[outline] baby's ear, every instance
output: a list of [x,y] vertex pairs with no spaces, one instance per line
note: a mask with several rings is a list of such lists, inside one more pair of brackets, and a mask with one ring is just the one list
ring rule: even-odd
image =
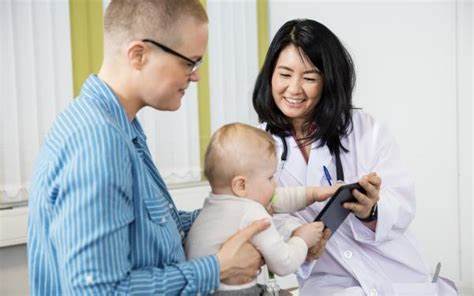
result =
[[245,176],[241,176],[240,175],[233,177],[231,183],[232,192],[237,196],[240,197],[245,197],[246,195],[246,181],[247,181]]

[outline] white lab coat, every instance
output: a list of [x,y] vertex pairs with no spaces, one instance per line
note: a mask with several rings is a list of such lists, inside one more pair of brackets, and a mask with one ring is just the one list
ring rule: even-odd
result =
[[[437,283],[431,283],[432,277],[421,255],[415,239],[407,229],[415,215],[415,204],[414,185],[407,171],[402,165],[396,143],[386,130],[371,117],[362,111],[353,111],[353,128],[351,133],[341,142],[350,152],[341,154],[341,160],[344,171],[345,183],[357,182],[362,176],[374,171],[382,178],[382,183],[378,205],[378,217],[376,231],[372,232],[351,213],[327,244],[326,251],[319,260],[304,264],[297,274],[300,285],[300,295],[457,295],[452,281],[440,278]],[[312,144],[309,160],[307,165],[292,136],[286,138],[288,145],[288,157],[282,169],[280,158],[283,146],[279,137],[274,137],[277,144],[277,156],[280,161],[278,166],[277,177],[280,186],[328,185],[323,170],[323,166],[327,167],[333,179],[336,179],[335,158],[331,155],[327,146],[317,147],[318,142]],[[288,237],[295,228],[305,222],[312,222],[325,203],[316,203],[293,215],[277,215],[275,218],[277,226],[284,220],[279,230]]]

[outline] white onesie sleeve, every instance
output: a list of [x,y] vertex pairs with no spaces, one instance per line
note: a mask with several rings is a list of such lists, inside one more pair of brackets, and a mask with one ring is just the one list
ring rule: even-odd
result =
[[[283,237],[277,230],[272,221],[272,223],[269,228],[254,236],[251,241],[253,245],[257,248],[264,258],[269,270],[280,276],[288,275],[297,271],[306,258],[308,248],[304,240],[299,237],[292,237],[286,243]],[[269,218],[271,222],[271,217],[262,205],[256,203],[248,206],[245,216],[242,221],[242,228],[248,225],[258,219]]]
[[306,200],[306,187],[301,186],[299,187],[277,187],[275,191],[275,195],[272,201],[272,208],[275,213],[289,213],[298,211],[303,209],[307,207]]

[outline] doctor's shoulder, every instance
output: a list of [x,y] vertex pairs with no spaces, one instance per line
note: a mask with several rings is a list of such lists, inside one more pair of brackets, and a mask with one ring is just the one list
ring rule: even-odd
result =
[[350,138],[356,138],[360,140],[365,138],[372,139],[376,138],[382,134],[388,133],[388,129],[385,124],[384,124],[373,116],[366,112],[360,109],[353,109],[352,112],[352,124],[349,129],[347,137]]
[[266,130],[267,123],[265,122],[261,123],[260,123],[255,126],[255,127],[260,129],[262,130]]
[[370,114],[361,109],[353,109],[352,112],[352,121],[351,132],[359,132],[359,130],[370,130],[377,126],[378,125],[378,121]]
[[[279,136],[272,134],[271,134],[275,141],[276,148],[282,146],[281,139]],[[261,123],[259,123],[256,127],[262,130],[267,131],[267,123],[265,122]]]
[[367,152],[372,151],[372,153],[378,153],[380,150],[389,149],[389,147],[397,146],[395,138],[390,129],[386,123],[377,119],[371,115],[359,109],[352,111],[352,125],[347,136],[342,139],[342,144],[350,146],[355,145],[363,147]]

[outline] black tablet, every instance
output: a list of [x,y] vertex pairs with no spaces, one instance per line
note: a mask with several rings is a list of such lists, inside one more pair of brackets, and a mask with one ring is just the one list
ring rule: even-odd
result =
[[365,195],[365,190],[358,183],[354,183],[341,186],[335,193],[333,196],[324,207],[314,221],[322,221],[326,227],[330,229],[333,234],[343,222],[348,215],[349,215],[350,211],[344,208],[342,204],[346,202],[358,202],[352,194],[352,190],[356,189]]

